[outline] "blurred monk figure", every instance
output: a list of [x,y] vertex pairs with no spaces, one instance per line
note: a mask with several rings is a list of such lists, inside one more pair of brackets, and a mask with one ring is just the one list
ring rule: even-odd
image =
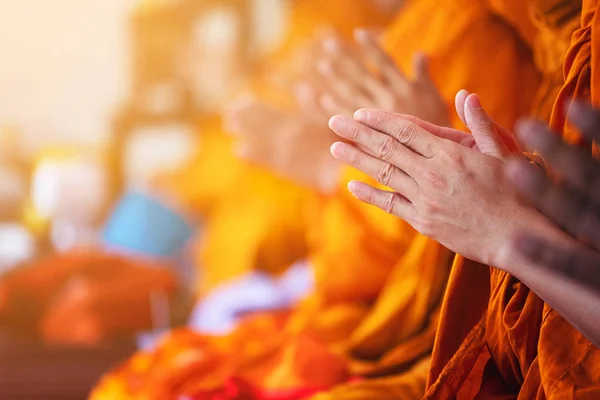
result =
[[[534,258],[530,248],[515,246],[516,238],[543,236],[545,241],[582,254],[582,246],[533,207],[521,201],[501,177],[506,162],[526,162],[513,134],[492,120],[477,95],[462,91],[456,98],[457,112],[473,135],[436,126],[415,118],[376,110],[358,110],[353,120],[342,116],[331,119],[331,127],[344,139],[353,142],[355,147],[339,141],[332,148],[333,155],[373,176],[388,170],[391,193],[357,182],[350,182],[349,189],[360,199],[398,216],[419,230],[460,254],[455,261],[443,305],[428,378],[427,399],[454,398],[596,398],[600,393],[600,351],[591,341],[597,342],[598,320],[593,312],[598,294],[590,287],[574,281],[541,266]],[[598,1],[584,1],[580,26],[574,34],[565,58],[565,82],[557,97],[551,123],[568,140],[585,144],[576,127],[589,137],[585,123],[591,119],[580,106],[571,107],[571,116],[578,114],[578,119],[566,124],[564,109],[568,99],[595,102],[597,68],[595,54],[598,49],[596,26]],[[558,164],[562,184],[576,181],[579,187],[590,182],[592,170],[580,168],[587,156],[578,153],[569,166]],[[522,137],[544,156],[553,157],[547,133],[529,122],[518,126]],[[562,228],[594,248],[594,239],[589,235],[594,226],[593,216],[582,226],[577,225],[575,214]],[[580,4],[565,2],[546,11],[564,13],[562,21],[567,21]],[[524,176],[516,177],[513,172],[511,178],[523,190]],[[376,153],[383,143],[389,150],[386,154]],[[548,203],[540,203],[542,212],[548,212]],[[534,187],[526,189],[531,196]],[[529,162],[540,164],[534,157]]]
[[[224,128],[219,109],[200,124],[201,150],[192,163],[166,182],[161,189],[178,198],[194,212],[202,216],[205,233],[195,246],[195,260],[201,276],[197,285],[197,294],[201,298],[220,285],[251,271],[257,270],[272,274],[280,274],[294,262],[306,257],[307,252],[306,233],[306,215],[310,214],[315,198],[311,190],[278,177],[263,169],[242,162],[233,146],[233,139]],[[344,13],[339,13],[342,3],[311,1],[289,1],[289,24],[282,43],[276,51],[256,66],[256,72],[249,80],[249,88],[254,95],[274,104],[290,104],[293,97],[286,83],[293,78],[311,52],[311,45],[320,30],[332,29],[348,38],[355,27],[364,25],[378,27],[388,20],[389,0],[384,0],[382,7],[373,7],[370,0],[354,0],[343,3]]]
[[[303,398],[351,380],[357,381],[331,393],[332,398],[395,398],[401,394],[409,399],[422,397],[437,323],[436,315],[446,282],[452,254],[436,243],[416,234],[409,225],[361,204],[339,187],[352,178],[365,176],[327,160],[327,166],[335,169],[331,179],[323,179],[313,164],[319,164],[333,140],[325,125],[329,98],[339,90],[318,84],[324,78],[332,81],[338,74],[328,75],[315,64],[318,75],[309,74],[295,89],[300,104],[295,108],[278,108],[255,97],[242,99],[228,117],[244,156],[320,192],[311,222],[309,261],[314,271],[316,284],[314,293],[290,313],[264,313],[249,318],[229,336],[211,337],[183,331],[167,336],[155,352],[141,353],[105,379],[95,393],[94,398],[150,398],[158,393],[169,399],[186,394],[198,399],[220,396]],[[416,1],[407,3],[384,36],[385,53],[370,33],[358,34],[360,60],[347,54],[344,39],[325,50],[334,61],[362,68],[350,83],[375,82],[383,91],[374,101],[407,107],[413,112],[439,123],[460,124],[460,119],[448,113],[456,90],[463,85],[478,91],[498,112],[502,121],[509,125],[529,108],[539,83],[539,75],[531,59],[531,52],[519,33],[483,4],[464,1],[439,2]],[[277,134],[288,134],[286,146],[271,146],[285,155],[274,154],[264,142],[278,141]],[[301,162],[285,163],[287,156],[296,157],[296,149],[307,155]],[[307,98],[316,98],[319,103],[311,105]],[[426,53],[413,60],[418,52]]]
[[[542,268],[543,272],[568,283],[565,298],[557,307],[558,311],[576,327],[582,331],[596,346],[600,345],[600,322],[596,318],[600,295],[600,254],[597,180],[600,176],[598,163],[590,153],[590,148],[568,145],[541,123],[532,121],[521,123],[516,133],[527,146],[540,152],[544,160],[563,181],[552,179],[535,166],[518,160],[511,161],[505,169],[508,178],[524,197],[533,204],[566,233],[559,241],[529,232],[518,233],[513,239],[514,251],[520,253],[529,261]],[[588,144],[597,143],[600,138],[600,112],[588,105],[574,101],[569,110],[569,122],[577,127]],[[569,238],[579,239],[574,241]]]
[[[178,287],[189,285],[196,287],[196,294],[200,299],[220,285],[248,272],[258,270],[271,274],[280,273],[306,254],[306,213],[314,201],[312,192],[274,176],[268,172],[241,162],[232,151],[232,138],[223,131],[218,107],[199,121],[201,149],[192,163],[175,175],[156,183],[155,189],[175,213],[185,216],[198,215],[202,217],[204,233],[194,249],[199,278],[196,282],[180,282],[169,270],[172,266],[162,261],[155,263],[167,267],[157,272],[152,264],[136,258],[112,255],[99,249],[53,256],[28,266],[3,279],[1,285],[6,287],[0,317],[6,312],[5,324],[16,324],[15,316],[26,315],[31,332],[44,334],[48,340],[66,342],[72,340],[79,343],[94,344],[113,335],[132,334],[152,327],[149,295],[162,287],[169,287],[168,294],[173,294]],[[369,0],[356,0],[342,4],[348,9],[344,16],[338,13],[339,5],[332,2],[300,1],[293,3],[292,24],[280,49],[271,56],[273,64],[281,66],[289,55],[306,45],[320,28],[331,27],[347,38],[356,26],[379,26],[390,17],[385,15],[389,9],[386,0],[382,1],[381,7],[373,7]],[[69,329],[63,318],[70,314],[75,315],[90,314],[85,318],[78,318],[72,323],[86,325],[88,319],[98,320],[97,329]],[[259,93],[267,84],[271,62],[266,62],[252,84]],[[116,263],[122,267],[111,270],[114,283],[106,279],[95,283],[95,268],[102,266],[109,268]],[[44,295],[37,304],[22,304],[27,290],[38,291],[32,298]],[[241,75],[252,68],[234,57],[229,61]],[[117,317],[117,313],[110,314],[108,306],[119,308],[122,314],[131,313],[130,318]],[[280,89],[269,95],[279,99],[292,96]],[[141,275],[136,282],[128,282],[136,274],[127,272],[130,267]],[[81,333],[76,338],[73,332],[89,332],[87,340]],[[31,313],[23,309],[31,306],[38,311]],[[81,278],[89,266],[90,277]],[[220,58],[211,62],[228,62]],[[234,90],[236,86],[232,84],[226,90]],[[136,322],[144,315],[144,323]],[[89,284],[97,288],[90,290]]]

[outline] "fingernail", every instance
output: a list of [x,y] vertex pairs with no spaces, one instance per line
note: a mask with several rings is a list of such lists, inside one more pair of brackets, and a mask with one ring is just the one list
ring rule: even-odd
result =
[[340,142],[336,142],[331,146],[330,150],[331,154],[336,158],[338,158],[342,156],[344,152],[344,143]]
[[368,114],[366,111],[362,110],[357,110],[354,114],[354,119],[357,121],[362,122],[366,122],[367,118],[368,118]]
[[472,94],[468,96],[466,101],[468,105],[471,109],[478,109],[482,108],[481,102],[478,95],[474,94]]
[[331,118],[329,122],[329,126],[332,130],[336,131],[342,129],[344,124],[343,118],[341,116],[337,115]]
[[362,185],[357,181],[353,181],[355,180],[348,182],[348,189],[356,198],[361,193],[362,189]]

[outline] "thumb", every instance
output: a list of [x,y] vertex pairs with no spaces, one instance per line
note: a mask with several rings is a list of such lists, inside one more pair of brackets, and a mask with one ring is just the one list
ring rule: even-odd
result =
[[467,126],[466,118],[465,116],[466,100],[469,96],[470,94],[468,91],[463,89],[459,91],[455,97],[455,107],[457,114],[464,125]]
[[502,140],[498,132],[496,124],[493,120],[483,108],[479,98],[476,94],[471,94],[466,99],[464,107],[466,124],[473,136],[480,152],[486,154],[493,156],[500,159],[505,159],[511,155],[511,153]]

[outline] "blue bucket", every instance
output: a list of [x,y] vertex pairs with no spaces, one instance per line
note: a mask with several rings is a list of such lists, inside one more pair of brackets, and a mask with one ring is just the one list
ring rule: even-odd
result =
[[192,226],[179,214],[158,199],[148,194],[139,192],[132,192],[124,194],[104,228],[102,237],[104,246],[111,250],[142,255],[159,258],[179,258],[184,247],[193,234]]

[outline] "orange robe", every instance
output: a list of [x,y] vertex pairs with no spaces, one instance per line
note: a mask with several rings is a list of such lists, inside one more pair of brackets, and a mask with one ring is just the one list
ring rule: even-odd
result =
[[[325,389],[334,384],[344,382],[351,376],[361,376],[363,380],[334,389],[328,396],[335,398],[393,398],[401,394],[407,398],[419,398],[424,392],[428,360],[437,324],[436,311],[445,286],[451,254],[436,243],[416,234],[407,224],[376,209],[360,203],[349,194],[344,186],[349,179],[365,179],[363,175],[348,168],[338,194],[329,198],[322,198],[313,222],[310,259],[316,274],[316,292],[285,318],[283,333],[269,332],[269,315],[257,317],[266,329],[261,336],[247,335],[247,322],[226,339],[209,339],[229,341],[232,363],[226,373],[184,372],[175,361],[191,350],[183,346],[163,360],[178,379],[159,380],[149,365],[158,365],[157,354],[163,354],[169,340],[156,353],[137,356],[144,362],[131,362],[115,376],[106,378],[103,388],[120,387],[113,393],[132,392],[126,377],[147,383],[137,394],[147,393],[152,382],[160,381],[168,393],[182,393],[182,386],[208,389],[230,372],[265,390],[295,389]],[[538,76],[532,64],[530,52],[513,29],[498,21],[482,3],[464,0],[440,4],[430,1],[413,1],[404,9],[386,35],[385,46],[404,69],[409,70],[413,51],[424,50],[431,55],[433,77],[450,105],[457,90],[464,87],[480,94],[486,106],[498,111],[500,122],[510,124],[528,108],[538,83]],[[431,20],[427,36],[423,34],[422,23]],[[519,98],[506,108],[504,100]],[[502,81],[489,77],[502,76]]]
[[[484,104],[494,110],[498,120],[510,126],[518,116],[527,112],[538,87],[539,75],[533,64],[529,48],[516,31],[499,21],[495,13],[482,2],[462,1],[442,2],[421,0],[409,2],[383,37],[385,48],[403,69],[410,72],[412,53],[423,50],[429,56],[432,78],[452,110],[454,94],[462,87],[480,95]],[[438,298],[445,286],[438,286],[436,280],[446,279],[450,264],[448,251],[430,239],[417,235],[412,240],[408,249],[390,274],[376,304],[358,327],[350,335],[347,344],[351,360],[350,369],[353,374],[372,378],[334,388],[330,393],[320,395],[315,399],[421,398],[425,390],[430,354],[437,326]],[[453,125],[459,129],[463,126],[457,118],[452,118]],[[422,29],[422,20],[429,21],[427,31]],[[355,174],[354,179],[366,179]],[[512,107],[507,108],[507,98]]]
[[[444,301],[428,379],[427,399],[494,399],[507,398],[530,399],[562,399],[566,398],[589,399],[600,398],[600,350],[596,347],[524,285],[505,272],[457,257]],[[597,75],[600,66],[597,61],[598,42],[597,19],[600,15],[599,1],[584,1],[580,28],[575,32],[571,46],[566,55],[565,70],[565,83],[560,92],[553,114],[553,126],[569,134],[570,130],[565,127],[562,108],[565,100],[575,98],[598,101]]]
[[[314,220],[311,260],[316,276],[316,292],[288,316],[282,334],[271,333],[258,337],[245,334],[246,324],[228,338],[236,365],[225,370],[243,377],[256,386],[269,390],[301,388],[323,389],[357,375],[366,380],[342,386],[323,396],[338,398],[379,397],[385,395],[390,398],[400,395],[417,398],[423,394],[430,350],[437,324],[436,313],[446,282],[451,254],[436,243],[416,234],[407,224],[376,209],[359,203],[342,186],[336,196],[323,199]],[[465,87],[479,93],[486,105],[502,112],[498,119],[509,125],[528,108],[538,80],[526,47],[512,29],[501,23],[480,3],[450,2],[443,6],[431,1],[412,2],[400,15],[387,35],[385,45],[402,67],[408,69],[413,51],[423,49],[431,55],[433,76],[450,105],[456,90]],[[171,389],[168,393],[182,389],[173,382],[207,388],[216,380],[215,374],[175,372],[177,359],[187,352],[182,346],[167,363],[177,379],[165,381],[158,378],[144,362],[138,370],[133,361],[125,368],[134,378],[149,383],[158,381]],[[432,17],[431,9],[436,11],[430,35],[422,35],[420,22]],[[502,99],[514,97],[518,88],[526,94],[506,108]],[[122,380],[108,378],[104,387],[126,383],[127,372],[121,371]],[[153,366],[158,362],[156,356],[140,354],[140,358]],[[363,176],[349,169],[343,181]],[[502,83],[488,77],[495,74],[506,77]],[[472,47],[485,52],[478,58],[472,52]],[[259,340],[258,353],[247,353]],[[453,50],[452,43],[465,43],[459,50]],[[268,326],[268,316],[258,318]],[[451,33],[441,28],[453,25]],[[480,72],[483,65],[490,75]],[[239,348],[234,343],[247,342]]]

